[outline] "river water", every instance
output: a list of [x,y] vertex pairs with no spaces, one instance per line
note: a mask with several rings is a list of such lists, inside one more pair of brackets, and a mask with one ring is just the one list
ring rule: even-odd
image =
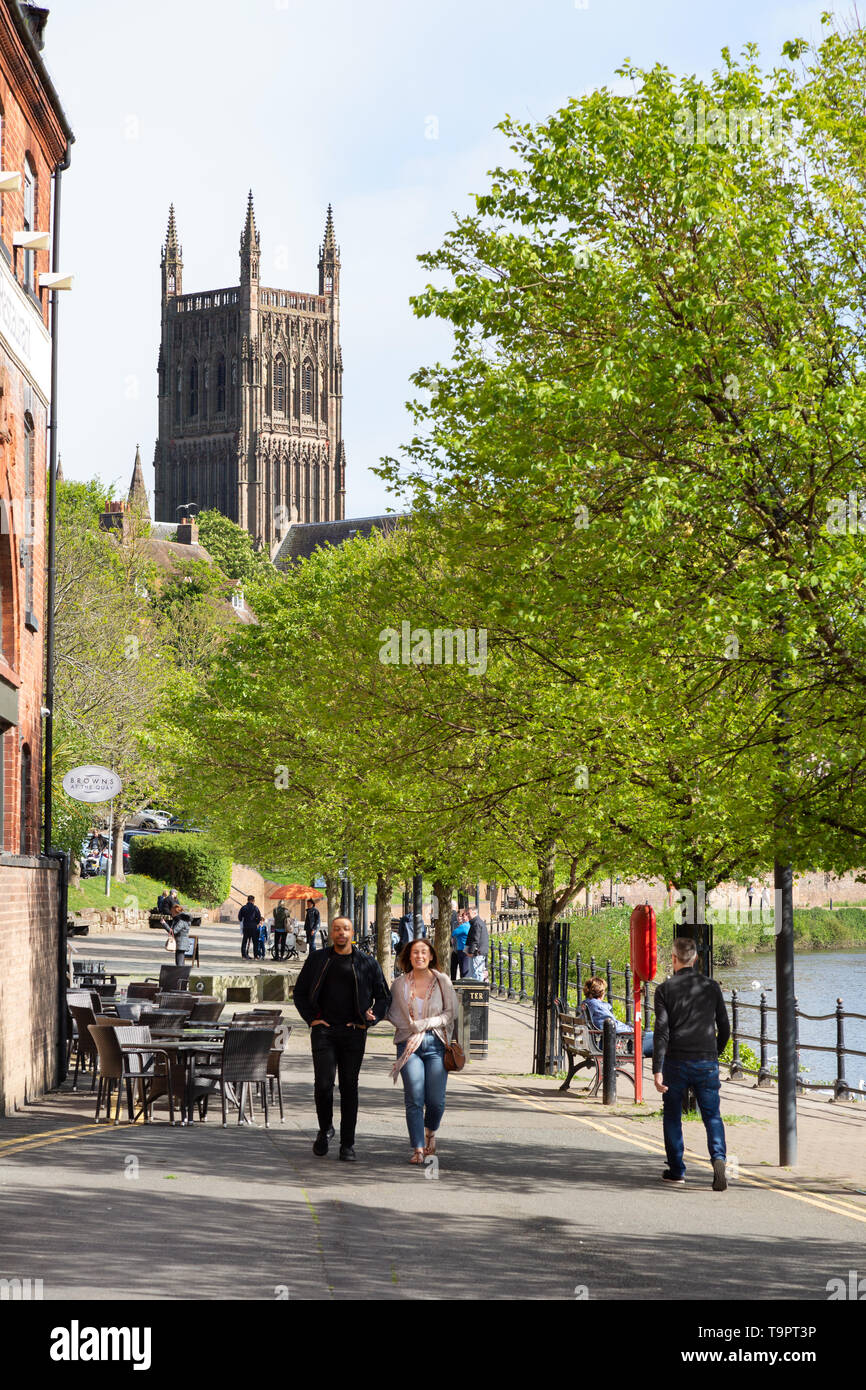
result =
[[[801,1065],[808,1069],[802,1078],[806,1081],[832,1079],[836,1075],[835,1055],[805,1051],[805,1043],[836,1046],[836,999],[841,997],[845,1011],[866,1014],[866,952],[854,950],[795,954],[795,990],[800,1010],[813,1015],[834,1015],[822,1022],[800,1018]],[[766,991],[769,1008],[775,1007],[775,959],[773,953],[753,955],[738,966],[716,966],[714,973],[730,1001],[729,990],[736,988],[740,1003],[759,1004],[762,988]],[[845,1046],[866,1053],[866,1020],[845,1019]],[[866,1061],[865,1057],[846,1057],[846,1077],[849,1085],[866,1093]],[[758,1010],[747,1009],[740,1012],[740,1029],[751,1034],[760,1034]],[[771,1012],[768,1016],[768,1032],[771,1039],[776,1037],[775,1015]],[[769,1046],[769,1059],[775,1061],[777,1048],[772,1042]],[[756,1053],[758,1044],[748,1043]]]

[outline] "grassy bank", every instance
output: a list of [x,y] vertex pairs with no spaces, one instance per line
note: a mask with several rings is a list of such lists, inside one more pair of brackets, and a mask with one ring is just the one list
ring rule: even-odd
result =
[[[795,950],[802,952],[866,948],[866,907],[847,907],[832,911],[820,908],[798,909],[794,911],[794,932]],[[609,957],[615,969],[623,969],[629,958],[629,908],[608,908],[593,916],[570,919],[570,956],[579,952],[587,966],[592,956],[603,965]],[[714,927],[714,950],[717,964],[736,965],[742,958],[757,952],[772,952],[775,947],[771,913],[767,913],[764,921],[750,921],[746,923],[716,923]],[[669,942],[673,935],[673,910],[665,909],[657,914],[659,941]],[[535,945],[535,925],[520,927],[508,935],[513,944]]]
[[[104,911],[111,907],[147,910],[156,906],[157,900],[165,885],[145,875],[129,874],[121,883],[112,878],[110,894],[106,897],[104,875],[92,878],[82,879],[79,888],[69,887],[68,905],[70,913],[88,910]],[[182,895],[181,901],[184,906],[197,910],[208,910],[204,905],[186,895]]]

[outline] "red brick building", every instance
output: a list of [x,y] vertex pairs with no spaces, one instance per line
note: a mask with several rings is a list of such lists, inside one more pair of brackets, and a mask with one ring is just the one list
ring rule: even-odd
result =
[[72,137],[41,55],[47,10],[13,0],[0,0],[0,744],[0,1115],[51,1085],[57,1079],[60,972],[65,926],[62,922],[58,861],[41,855],[42,708],[44,695],[46,537],[45,530],[52,350],[50,291],[39,282],[50,270],[55,172],[66,160]]

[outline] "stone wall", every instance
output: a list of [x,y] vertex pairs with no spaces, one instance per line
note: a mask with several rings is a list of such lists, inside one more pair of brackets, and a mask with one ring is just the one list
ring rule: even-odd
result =
[[56,1051],[58,1032],[58,998],[59,866],[52,860],[5,855],[0,860],[0,1116],[9,1114],[57,1083]]

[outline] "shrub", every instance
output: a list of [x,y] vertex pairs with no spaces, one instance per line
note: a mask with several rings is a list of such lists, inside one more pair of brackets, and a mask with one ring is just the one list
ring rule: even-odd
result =
[[134,837],[131,843],[130,866],[132,872],[141,873],[196,897],[201,902],[211,907],[217,906],[228,898],[231,888],[231,861],[215,843],[198,834],[168,833],[160,835]]

